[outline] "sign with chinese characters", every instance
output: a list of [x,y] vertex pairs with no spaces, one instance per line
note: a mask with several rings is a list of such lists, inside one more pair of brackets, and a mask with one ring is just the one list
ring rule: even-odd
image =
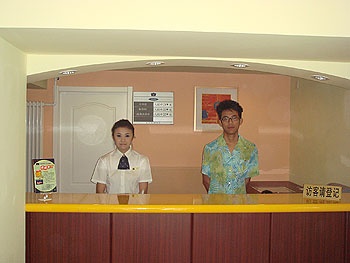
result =
[[304,184],[303,191],[303,196],[304,198],[313,199],[319,199],[326,200],[339,201],[341,198],[342,191],[342,187],[338,186],[326,185],[314,185]]
[[55,168],[54,159],[33,159],[33,174],[34,192],[38,193],[49,192],[57,192],[57,186]]
[[174,104],[173,99],[173,92],[133,92],[133,124],[173,124],[173,114],[174,110],[173,108]]

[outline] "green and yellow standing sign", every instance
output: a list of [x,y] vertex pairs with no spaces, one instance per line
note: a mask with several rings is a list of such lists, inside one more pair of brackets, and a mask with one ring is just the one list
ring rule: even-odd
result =
[[34,159],[33,162],[33,176],[34,190],[36,193],[53,192],[57,192],[57,185],[55,167],[54,160],[52,159]]

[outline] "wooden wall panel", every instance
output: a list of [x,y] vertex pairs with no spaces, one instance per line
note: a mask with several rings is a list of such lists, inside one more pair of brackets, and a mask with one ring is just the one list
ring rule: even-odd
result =
[[112,214],[112,246],[111,250],[112,256],[112,262],[143,262],[162,263],[166,262],[183,263],[190,262],[191,254],[191,214]]
[[337,213],[276,213],[272,214],[271,223],[271,263],[278,263],[282,262],[286,263],[305,262],[315,262],[320,263],[325,262],[345,262],[345,221],[346,213],[341,212]]
[[345,262],[349,263],[350,261],[350,212],[347,212],[346,215],[347,219],[346,224],[346,230],[345,245],[346,243],[345,250]]
[[227,214],[119,214],[61,213],[26,213],[26,262],[100,262],[169,262],[194,263],[217,262],[255,262],[263,263],[296,262],[350,262],[350,212],[330,212],[326,213],[251,213],[241,214],[237,213]]
[[234,262],[259,263],[269,262],[270,222],[270,214],[266,213],[238,214],[193,214],[193,263],[218,262],[222,263],[226,262],[230,263]]
[[40,263],[57,262],[71,263],[74,262],[100,262],[98,263],[110,262],[110,214],[70,213],[26,213],[26,262]]

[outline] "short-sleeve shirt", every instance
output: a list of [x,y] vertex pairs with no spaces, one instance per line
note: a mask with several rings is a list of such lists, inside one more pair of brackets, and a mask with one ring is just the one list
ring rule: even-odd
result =
[[126,170],[118,170],[119,159],[124,155],[120,151],[116,149],[106,154],[99,158],[95,167],[91,180],[94,183],[99,183],[106,184],[106,188],[107,193],[113,194],[126,193],[139,193],[139,183],[144,182],[152,183],[152,179],[151,170],[149,160],[146,156],[142,155],[135,151],[130,148],[125,154],[128,158],[130,169]]
[[204,149],[202,163],[202,174],[207,175],[210,179],[210,184],[208,192],[210,194],[217,194],[221,193],[226,194],[246,194],[245,179],[247,178],[256,176],[259,174],[258,161],[258,151],[256,145],[239,135],[238,141],[233,151],[231,153],[226,143],[222,134],[215,140],[207,144]]

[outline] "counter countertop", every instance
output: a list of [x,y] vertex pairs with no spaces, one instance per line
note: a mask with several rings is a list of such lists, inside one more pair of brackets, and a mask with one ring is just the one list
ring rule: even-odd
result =
[[350,212],[350,193],[343,193],[340,202],[304,199],[301,193],[289,194],[254,194],[240,195],[174,194],[153,194],[139,195],[135,194],[125,195],[103,194],[83,194],[53,193],[48,195],[48,200],[43,201],[43,194],[30,193],[26,193],[26,204],[25,208],[26,212],[64,212],[87,213],[258,213],[281,212]]

